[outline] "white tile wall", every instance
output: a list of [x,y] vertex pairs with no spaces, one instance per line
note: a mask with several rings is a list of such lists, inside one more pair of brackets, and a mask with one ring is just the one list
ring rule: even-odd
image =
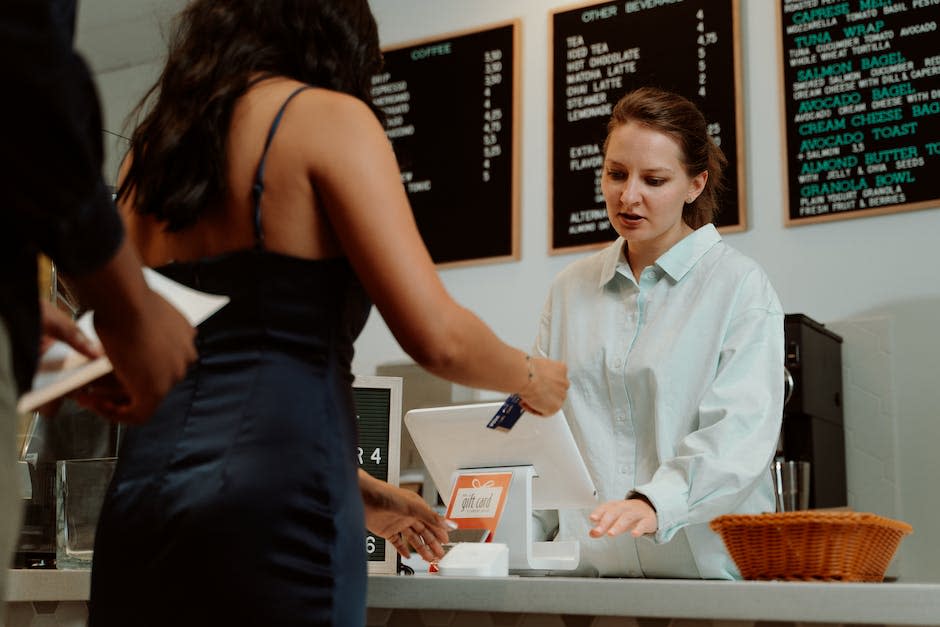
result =
[[[842,350],[848,503],[854,511],[874,513],[889,518],[901,519],[897,466],[898,432],[894,354],[894,318],[889,316],[851,319],[828,323],[827,327],[843,338]],[[902,577],[900,550],[887,573],[889,577]]]

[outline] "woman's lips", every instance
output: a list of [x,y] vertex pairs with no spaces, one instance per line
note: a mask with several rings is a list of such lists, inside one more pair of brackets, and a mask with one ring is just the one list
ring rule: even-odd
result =
[[640,228],[642,225],[644,220],[647,220],[643,216],[632,213],[621,212],[617,214],[617,219],[620,223],[621,227],[632,230]]

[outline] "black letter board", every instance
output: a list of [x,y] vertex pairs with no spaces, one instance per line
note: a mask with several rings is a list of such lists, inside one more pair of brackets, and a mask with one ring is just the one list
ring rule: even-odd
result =
[[383,50],[384,70],[372,78],[372,98],[387,116],[386,131],[394,147],[402,177],[420,233],[436,265],[463,265],[519,259],[517,163],[518,159],[517,88],[518,74],[516,46],[518,22],[413,42]]
[[940,166],[940,4],[934,0],[857,0],[825,3],[817,0],[781,0],[778,4],[782,93],[785,112],[783,123],[785,180],[785,219],[787,226],[938,206]]
[[[359,433],[359,444],[356,452],[360,466],[370,475],[394,485],[398,485],[400,473],[400,440],[401,416],[402,379],[398,377],[370,376],[356,376],[353,387],[353,394]],[[369,573],[393,574],[397,573],[397,553],[392,544],[367,532],[365,541]]]
[[641,86],[655,86],[676,92],[695,102],[708,120],[710,133],[727,156],[726,190],[720,201],[716,224],[723,232],[745,230],[746,189],[743,172],[743,148],[739,58],[739,0],[636,0],[623,2],[606,2],[553,13],[552,20],[551,174],[550,249],[552,253],[601,247],[618,236],[608,221],[601,185],[606,126],[614,105],[626,92]]

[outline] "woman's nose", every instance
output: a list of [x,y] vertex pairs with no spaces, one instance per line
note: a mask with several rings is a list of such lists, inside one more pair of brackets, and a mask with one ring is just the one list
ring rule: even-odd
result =
[[621,192],[620,199],[625,206],[632,206],[639,203],[639,192],[637,184],[629,179],[624,182]]

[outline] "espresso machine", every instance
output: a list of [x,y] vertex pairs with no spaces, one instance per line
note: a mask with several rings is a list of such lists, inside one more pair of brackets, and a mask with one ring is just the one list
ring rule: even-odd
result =
[[785,319],[785,363],[789,393],[784,406],[781,437],[778,447],[778,458],[810,463],[810,484],[809,507],[813,509],[847,506],[845,438],[844,433],[841,347],[843,339],[822,324],[802,314],[786,314]]

